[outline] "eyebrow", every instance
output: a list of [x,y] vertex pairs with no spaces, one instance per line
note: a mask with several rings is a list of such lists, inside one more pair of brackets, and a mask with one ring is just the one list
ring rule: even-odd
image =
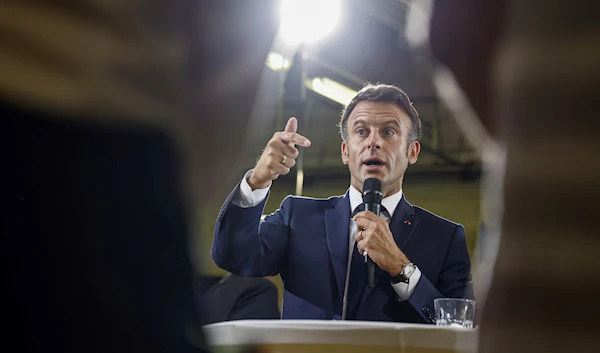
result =
[[[401,128],[401,126],[398,120],[388,120],[381,124],[382,126],[386,126],[393,125],[397,127],[397,128]],[[359,119],[354,121],[353,126],[354,127],[361,124],[367,125],[365,121],[361,119]]]
[[401,126],[399,122],[397,121],[399,120],[389,120],[385,122],[381,125],[393,125],[399,128],[401,128]]
[[353,124],[353,126],[356,126],[361,124],[365,124],[364,120],[358,119],[359,120],[355,120]]

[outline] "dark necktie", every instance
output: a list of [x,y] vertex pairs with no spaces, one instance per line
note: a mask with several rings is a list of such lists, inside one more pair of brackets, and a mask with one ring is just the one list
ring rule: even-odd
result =
[[[366,277],[367,277],[366,266],[364,262],[364,257],[359,253],[356,243],[353,248],[352,255],[349,286],[348,289],[348,305],[346,318],[349,320],[356,320],[360,303],[362,300],[363,294],[367,284]],[[389,223],[390,216],[385,207],[381,206],[380,216],[387,217]],[[363,203],[356,208],[352,214],[352,217],[358,213],[366,210]]]

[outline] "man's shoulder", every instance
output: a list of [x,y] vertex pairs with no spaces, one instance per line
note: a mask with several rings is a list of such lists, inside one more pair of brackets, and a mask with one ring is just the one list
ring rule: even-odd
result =
[[336,201],[344,198],[345,195],[340,195],[330,196],[326,198],[320,198],[305,196],[301,196],[290,195],[286,196],[289,198],[293,198],[295,200],[307,202],[313,202],[311,201],[319,202],[323,202]]
[[419,206],[412,205],[413,209],[414,207],[415,214],[420,220],[420,222],[424,222],[431,225],[431,226],[447,228],[449,229],[451,228],[453,229],[461,225],[458,223],[443,217],[432,212]]
[[284,205],[287,203],[293,204],[294,207],[317,208],[327,208],[334,207],[340,202],[344,200],[344,195],[332,196],[325,198],[319,198],[303,196],[299,196],[289,195],[283,200],[282,205]]

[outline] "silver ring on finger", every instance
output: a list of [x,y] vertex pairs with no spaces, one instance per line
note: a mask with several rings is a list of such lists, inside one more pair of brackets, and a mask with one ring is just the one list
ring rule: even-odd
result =
[[281,162],[281,164],[285,165],[287,160],[287,156],[284,154],[283,154]]

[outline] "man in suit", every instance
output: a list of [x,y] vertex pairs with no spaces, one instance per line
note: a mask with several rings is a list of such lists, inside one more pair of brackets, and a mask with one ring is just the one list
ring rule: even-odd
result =
[[[276,212],[260,221],[272,180],[290,171],[298,154],[297,146],[309,147],[311,141],[297,133],[297,122],[294,117],[289,120],[284,132],[275,133],[254,169],[248,172],[226,201],[217,219],[211,256],[218,266],[240,276],[265,276],[280,273],[285,287],[282,317],[286,319],[339,319],[433,323],[433,299],[441,297],[473,297],[470,268],[463,227],[408,203],[402,192],[403,177],[407,167],[417,161],[420,150],[421,123],[417,112],[404,92],[394,86],[384,85],[367,85],[356,95],[344,110],[340,124],[342,139],[341,149],[342,161],[348,165],[351,176],[350,186],[346,195],[322,199],[287,197]],[[368,178],[381,179],[383,196],[381,217],[361,210],[363,181]],[[367,253],[377,265],[374,288],[368,287],[363,257]]]

